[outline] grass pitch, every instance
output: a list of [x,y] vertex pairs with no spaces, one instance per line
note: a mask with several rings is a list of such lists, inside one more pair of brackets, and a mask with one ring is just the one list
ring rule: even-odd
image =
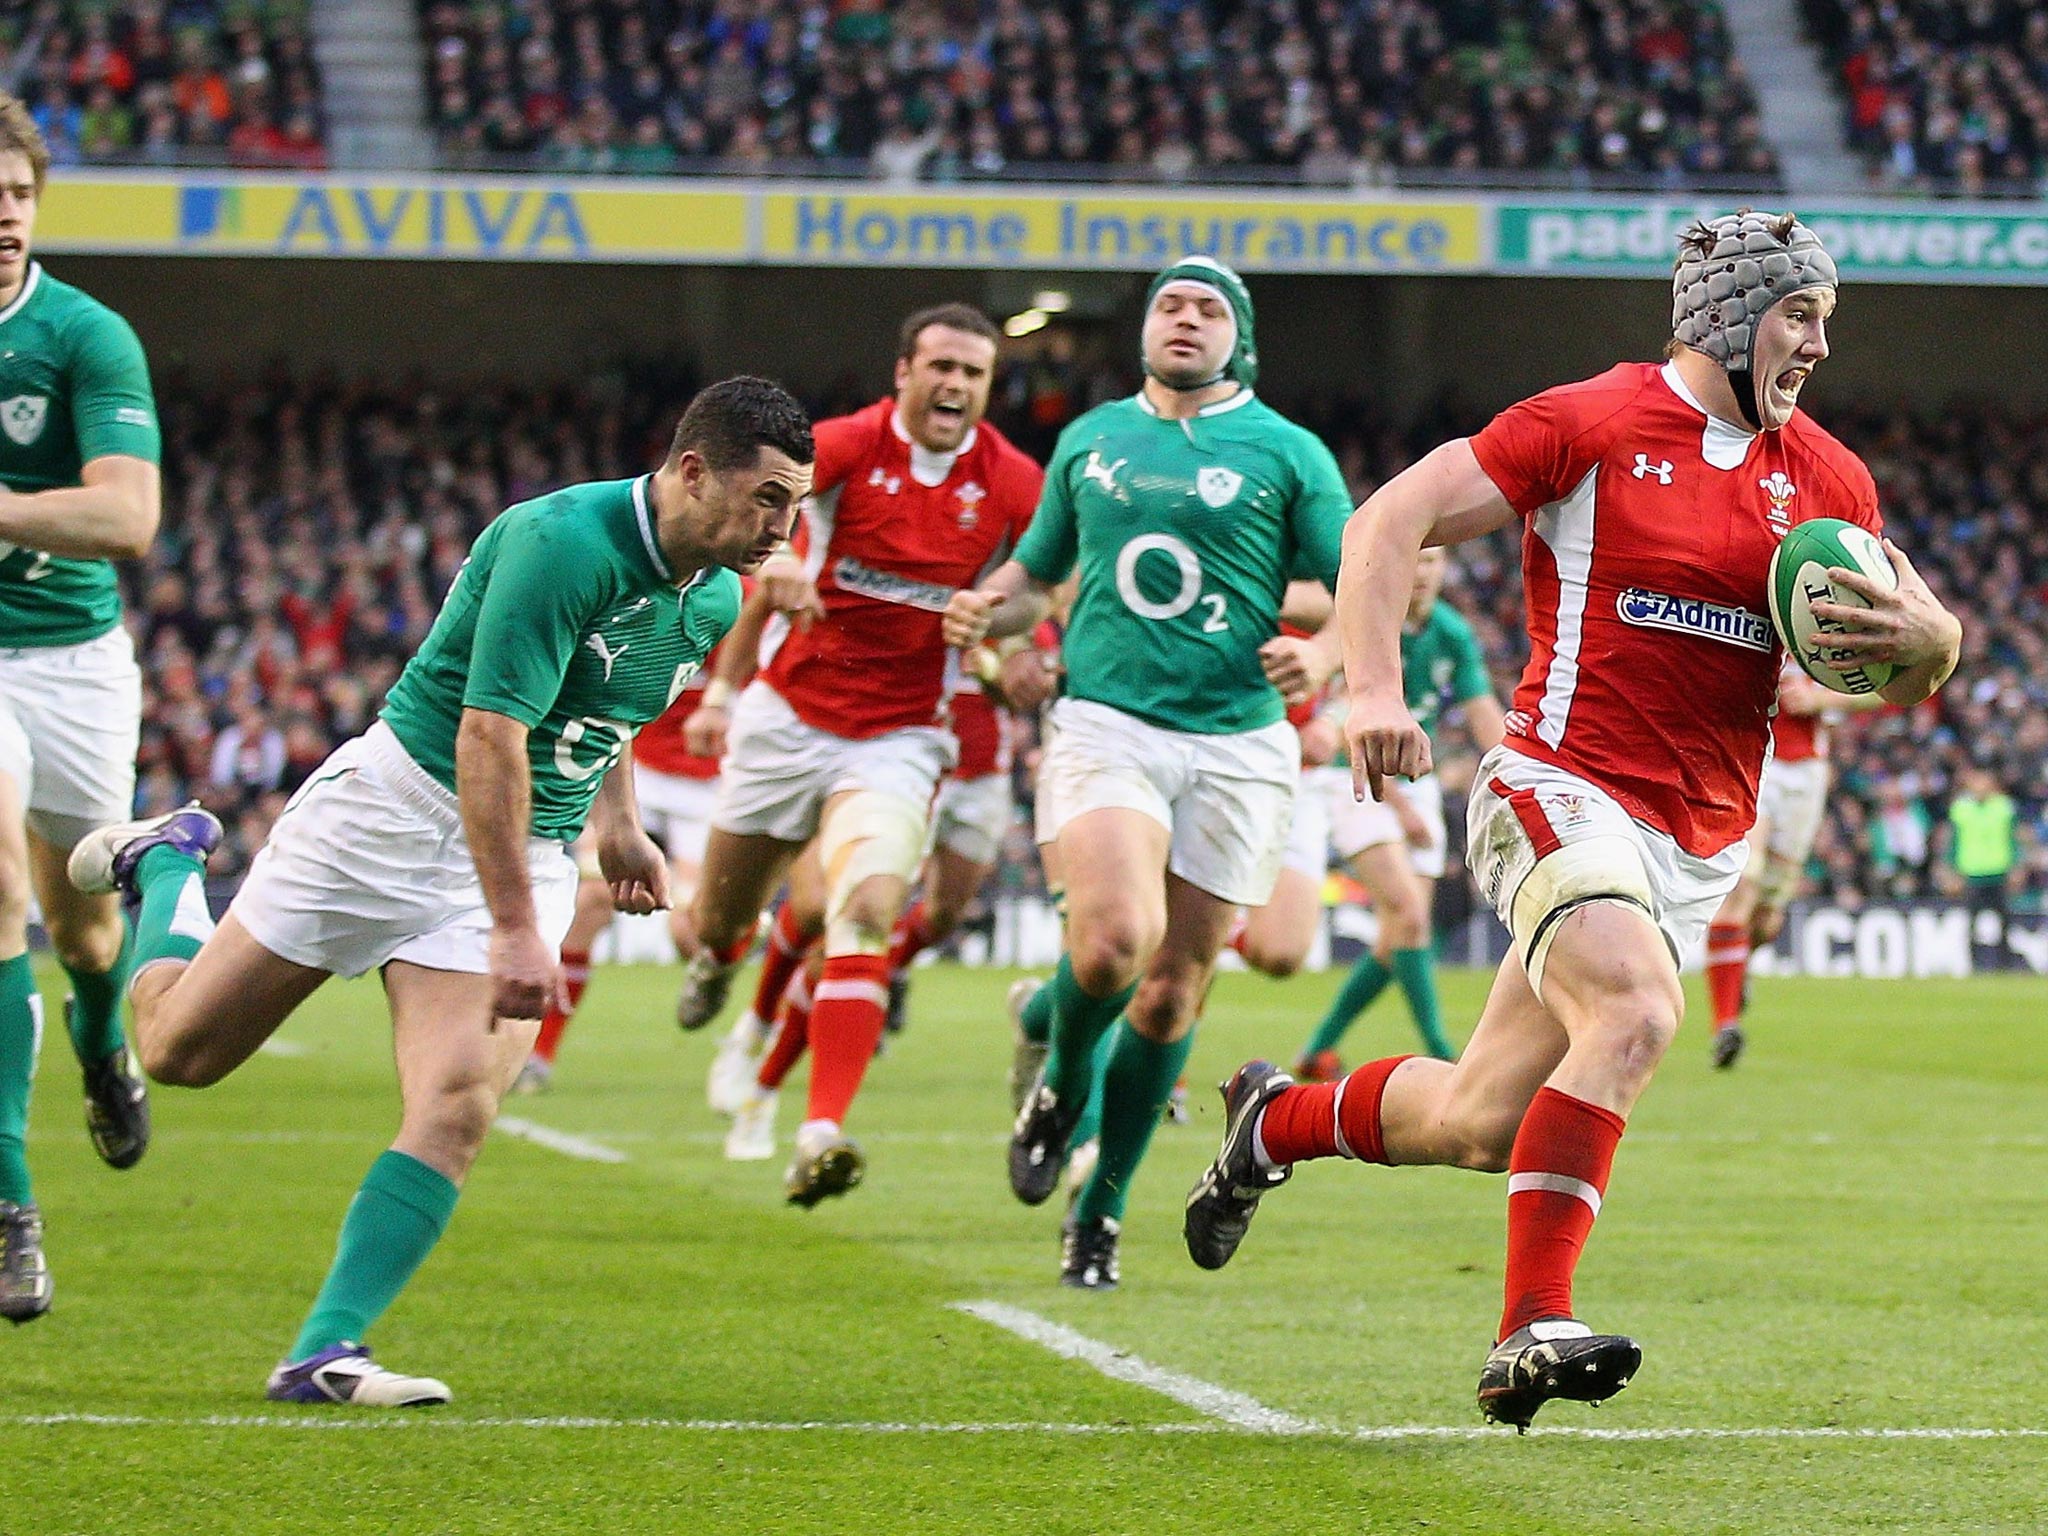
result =
[[[715,1032],[681,1039],[670,1022],[672,972],[604,969],[565,1045],[557,1089],[507,1112],[624,1155],[601,1163],[501,1134],[482,1158],[446,1240],[371,1340],[383,1359],[451,1382],[455,1405],[413,1415],[268,1406],[260,1389],[322,1276],[345,1201],[396,1123],[387,1031],[374,985],[332,986],[229,1083],[204,1093],[157,1091],[157,1145],[131,1174],[102,1170],[85,1143],[67,1046],[52,1029],[30,1138],[58,1295],[52,1316],[0,1337],[0,1533],[346,1531],[980,1533],[1273,1532],[2037,1532],[2048,1497],[2048,1129],[2040,1115],[2048,1058],[2038,980],[1902,983],[1759,980],[1750,1057],[1727,1076],[1708,1069],[1702,1008],[1633,1120],[1577,1291],[1582,1314],[1645,1342],[1642,1376],[1602,1412],[1553,1404],[1529,1438],[1478,1430],[1471,1389],[1499,1304],[1503,1182],[1451,1172],[1314,1164],[1270,1200],[1232,1268],[1206,1275],[1180,1249],[1180,1199],[1215,1147],[1215,1079],[1250,1053],[1292,1054],[1336,980],[1223,978],[1195,1052],[1196,1125],[1161,1130],[1129,1211],[1119,1293],[1079,1295],[1056,1286],[1058,1205],[1027,1211],[1004,1187],[1006,974],[931,968],[918,974],[910,1030],[875,1067],[852,1127],[871,1154],[867,1185],[808,1214],[782,1205],[779,1164],[727,1166],[700,1091]],[[970,1299],[1003,1303],[1323,1428],[1300,1437],[1252,1434],[953,1310]],[[1410,1047],[1392,996],[1347,1041],[1347,1060]],[[1449,974],[1448,1016],[1474,1017],[1484,978]]]

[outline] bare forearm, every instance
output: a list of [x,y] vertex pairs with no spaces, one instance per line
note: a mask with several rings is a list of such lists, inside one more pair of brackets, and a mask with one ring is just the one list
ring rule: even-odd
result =
[[531,778],[526,752],[527,729],[510,718],[485,711],[464,710],[456,747],[456,780],[462,822],[486,906],[500,928],[528,928],[538,925],[526,855],[531,817]]
[[146,553],[157,528],[157,507],[123,488],[103,485],[61,488],[28,493],[0,492],[0,541],[63,557],[120,559],[137,558]]
[[601,784],[593,802],[589,820],[591,829],[600,842],[635,833],[641,828],[630,749],[613,766]]
[[999,639],[1026,633],[1037,625],[1050,609],[1049,589],[1033,579],[1021,564],[1011,560],[998,569],[980,589],[984,592],[1001,591],[1003,599],[991,614],[988,633],[990,637]]
[[1399,639],[1422,543],[1432,519],[1430,509],[1419,498],[1386,494],[1396,487],[1392,483],[1354,512],[1345,529],[1334,626],[1348,688],[1354,693],[1380,688],[1398,694],[1401,686]]

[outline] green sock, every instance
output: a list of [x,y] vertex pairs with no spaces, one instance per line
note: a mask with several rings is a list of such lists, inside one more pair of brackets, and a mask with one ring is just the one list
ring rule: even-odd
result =
[[1095,998],[1084,992],[1073,976],[1070,959],[1064,954],[1052,979],[1043,991],[1050,994],[1054,1021],[1050,1050],[1045,1067],[1045,1081],[1063,1102],[1074,1102],[1072,1097],[1086,1094],[1091,1086],[1092,1057],[1100,1039],[1121,1014],[1137,989],[1135,982],[1107,998]]
[[144,853],[137,869],[141,900],[131,950],[130,971],[160,959],[192,960],[213,931],[214,925],[205,897],[203,862],[165,844]]
[[81,1066],[102,1062],[125,1045],[119,1011],[134,952],[133,935],[123,920],[123,943],[113,967],[104,972],[86,972],[64,967],[71,984],[72,1004],[66,1019],[73,1047]]
[[1047,984],[1039,987],[1032,995],[1020,1013],[1019,1022],[1022,1033],[1027,1040],[1042,1045],[1050,1043],[1054,1018],[1051,985]]
[[1335,1048],[1355,1019],[1371,1005],[1394,977],[1394,973],[1368,949],[1356,962],[1303,1053],[1305,1059]]
[[30,1097],[42,1030],[42,999],[36,986],[29,956],[25,953],[0,963],[0,1200],[27,1204],[33,1197],[24,1149]]
[[1101,1130],[1103,1114],[1103,1084],[1109,1061],[1119,1037],[1129,1031],[1128,1021],[1121,1021],[1105,1032],[1097,1045],[1092,1062],[1092,1086],[1088,1103],[1070,1141],[1070,1148],[1077,1148],[1098,1137]]
[[1117,1030],[1102,1087],[1102,1127],[1099,1159],[1075,1206],[1078,1221],[1091,1221],[1105,1216],[1122,1220],[1130,1186],[1191,1050],[1193,1033],[1170,1045],[1151,1041],[1127,1025]]
[[333,1264],[288,1358],[297,1362],[345,1340],[358,1342],[395,1299],[442,1235],[457,1203],[459,1188],[442,1174],[404,1153],[387,1150],[374,1162],[346,1213]]
[[1434,980],[1434,963],[1432,951],[1426,947],[1394,951],[1391,957],[1393,970],[1406,996],[1417,1028],[1430,1054],[1440,1059],[1451,1060],[1454,1053],[1442,1027],[1440,1008]]

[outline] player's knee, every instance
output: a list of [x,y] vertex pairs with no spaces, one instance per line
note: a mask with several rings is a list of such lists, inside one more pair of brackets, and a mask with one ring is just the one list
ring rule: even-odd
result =
[[1380,914],[1383,944],[1391,950],[1419,949],[1427,943],[1429,935],[1428,914],[1419,899],[1405,897],[1388,903]]
[[1247,938],[1241,948],[1246,964],[1261,974],[1274,979],[1286,979],[1298,973],[1306,962],[1309,945],[1306,941],[1289,940],[1277,942],[1269,938]]
[[69,971],[84,974],[103,974],[112,970],[120,958],[124,937],[123,925],[117,911],[92,914],[82,920],[51,918],[50,933],[52,948],[61,965]]
[[0,952],[18,953],[25,942],[30,904],[26,879],[8,880],[4,871],[0,871]]
[[1162,1043],[1172,1043],[1188,1033],[1198,1011],[1203,989],[1194,979],[1177,975],[1147,976],[1127,1009],[1127,1017],[1133,1029],[1147,1039]]
[[1589,1045],[1606,1058],[1624,1079],[1646,1078],[1671,1045],[1679,1027],[1682,1005],[1665,987],[1653,983],[1621,986],[1602,994],[1591,1009]]
[[1451,1148],[1451,1165],[1467,1170],[1495,1174],[1508,1172],[1514,1137],[1511,1129],[1506,1136],[1482,1134],[1461,1136]]
[[466,1168],[482,1146],[496,1116],[499,1097],[490,1084],[480,1079],[466,1079],[445,1084],[415,1110],[409,1109],[406,1117],[409,1136],[433,1148],[437,1165],[444,1159]]
[[135,1052],[145,1073],[153,1081],[166,1087],[207,1088],[219,1083],[235,1065],[210,1048],[204,1034],[138,1019],[134,1034]]
[[1078,986],[1092,996],[1106,996],[1127,986],[1140,969],[1150,947],[1138,923],[1114,917],[1091,925],[1086,933],[1075,933],[1070,941],[1069,963]]

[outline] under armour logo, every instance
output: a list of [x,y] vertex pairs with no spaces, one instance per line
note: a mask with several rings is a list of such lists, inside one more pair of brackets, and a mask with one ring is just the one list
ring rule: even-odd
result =
[[883,488],[887,494],[894,496],[900,493],[902,477],[888,474],[879,466],[872,469],[868,481],[868,485]]
[[1673,466],[1670,461],[1664,460],[1652,465],[1646,453],[1637,453],[1631,474],[1640,481],[1654,474],[1661,485],[1671,485],[1673,476]]
[[611,648],[600,634],[594,633],[586,638],[586,646],[595,652],[603,662],[605,682],[610,681],[614,664],[625,652],[629,647],[630,642],[620,644],[615,650]]

